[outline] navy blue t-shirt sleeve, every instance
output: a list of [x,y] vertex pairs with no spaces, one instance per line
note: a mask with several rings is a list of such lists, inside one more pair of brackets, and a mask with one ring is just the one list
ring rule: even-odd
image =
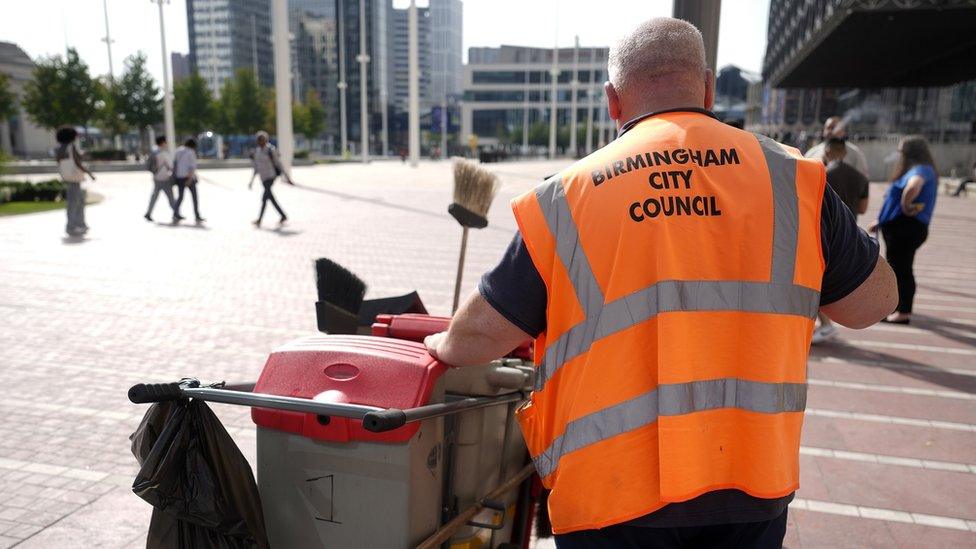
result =
[[[821,305],[833,303],[848,295],[868,278],[873,271],[879,255],[879,243],[856,225],[854,217],[835,192],[829,188],[825,189],[821,213],[821,239],[825,264],[820,301]],[[546,327],[547,295],[545,285],[534,265],[521,236],[517,233],[510,243],[502,259],[494,268],[483,275],[479,285],[479,291],[492,307],[508,320],[532,337],[538,336]]]
[[835,302],[845,297],[864,282],[873,271],[879,257],[879,243],[857,226],[854,216],[833,190],[828,187],[825,189],[821,213],[821,237],[825,266],[822,282],[820,304],[825,305]]
[[544,282],[535,267],[520,234],[516,233],[509,245],[501,261],[494,268],[483,275],[479,285],[479,292],[493,308],[516,326],[532,337],[536,337],[544,331],[546,323],[547,294]]

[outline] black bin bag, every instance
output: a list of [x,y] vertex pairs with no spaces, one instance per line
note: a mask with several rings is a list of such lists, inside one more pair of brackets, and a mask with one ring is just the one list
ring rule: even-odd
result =
[[203,401],[185,400],[156,403],[148,411],[136,431],[130,436],[132,451],[141,467],[133,484],[133,492],[154,507],[147,540],[147,549],[268,548],[268,544],[260,498],[250,465],[216,416]]

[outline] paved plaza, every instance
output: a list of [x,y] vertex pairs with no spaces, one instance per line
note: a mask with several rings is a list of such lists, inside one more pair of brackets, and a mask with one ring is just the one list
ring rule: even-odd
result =
[[[91,187],[105,198],[86,211],[92,233],[81,241],[63,237],[64,211],[0,218],[0,548],[143,547],[151,508],[128,489],[137,469],[127,439],[147,408],[128,403],[125,391],[135,383],[193,376],[210,381],[256,380],[270,349],[315,330],[313,258],[326,256],[346,266],[369,284],[368,298],[418,291],[432,313],[449,313],[461,229],[445,210],[451,199],[451,171],[449,162],[424,162],[416,170],[396,161],[295,168],[294,177],[301,187],[275,186],[277,196],[289,216],[289,225],[277,229],[274,210],[265,213],[265,228],[253,228],[261,190],[245,188],[250,170],[204,170],[200,191],[204,226],[168,224],[165,203],[157,204],[157,224],[142,220],[151,185],[148,172],[102,174]],[[927,242],[916,259],[919,289],[913,326],[878,325],[863,331],[844,330],[836,341],[812,350],[809,366],[810,388],[803,442],[801,490],[791,508],[787,547],[976,547],[976,201],[941,196]],[[516,228],[507,201],[565,165],[564,161],[489,164],[504,183],[485,230],[471,231],[464,288],[472,292],[481,273],[497,261]],[[254,429],[246,408],[212,405],[254,466]],[[869,216],[879,206],[884,185],[873,185]],[[183,214],[192,218],[188,196]]]

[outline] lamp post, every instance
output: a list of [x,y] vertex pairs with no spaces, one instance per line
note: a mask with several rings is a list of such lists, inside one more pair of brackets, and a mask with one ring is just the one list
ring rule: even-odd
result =
[[287,14],[287,0],[273,0],[272,9],[274,69],[275,79],[276,107],[276,132],[278,140],[278,147],[281,161],[286,172],[290,172],[293,157],[294,145],[291,105],[292,101],[290,79],[290,49]]
[[111,44],[115,41],[110,38],[109,24],[109,20],[107,4],[108,0],[103,0],[103,4],[105,24],[105,37],[101,40],[106,43],[108,56],[109,72],[108,74],[110,82],[114,80],[114,71]]
[[369,118],[367,98],[367,81],[368,77],[367,68],[370,61],[370,57],[366,52],[367,36],[365,10],[365,0],[359,0],[359,39],[360,51],[356,58],[360,66],[360,129],[362,162],[367,164],[369,157]]
[[416,0],[411,0],[408,15],[408,90],[409,102],[408,115],[409,151],[410,165],[414,167],[418,165],[420,150],[419,113],[419,79],[418,46],[418,29]]
[[345,158],[348,150],[347,129],[346,92],[348,85],[346,81],[345,56],[345,35],[344,0],[340,0],[338,3],[338,32],[339,36],[338,45],[339,69],[339,79],[337,86],[339,91],[340,131],[340,156]]
[[167,53],[163,5],[170,0],[150,0],[154,3],[158,4],[159,14],[161,44],[163,67],[163,92],[164,114],[164,130],[166,135],[169,151],[171,155],[174,153],[176,140],[173,107],[173,94],[170,80],[168,51]]

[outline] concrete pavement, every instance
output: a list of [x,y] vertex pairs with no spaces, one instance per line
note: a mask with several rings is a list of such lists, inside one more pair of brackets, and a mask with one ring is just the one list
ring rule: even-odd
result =
[[[63,211],[0,219],[0,521],[0,547],[143,547],[150,508],[127,490],[137,468],[126,441],[146,409],[129,404],[124,393],[133,383],[176,379],[189,375],[212,380],[255,380],[270,348],[315,330],[313,258],[327,255],[351,269],[370,284],[368,298],[417,290],[433,313],[448,313],[460,230],[445,210],[451,199],[449,163],[424,163],[416,170],[396,162],[376,162],[367,167],[355,164],[295,168],[295,178],[303,187],[276,186],[276,194],[291,219],[287,227],[274,229],[275,212],[266,212],[265,229],[252,228],[261,191],[246,191],[247,170],[204,171],[200,192],[205,226],[148,223],[142,219],[151,184],[146,172],[102,174],[93,186],[106,199],[86,212],[93,232],[85,240],[62,239]],[[802,488],[791,508],[788,547],[940,546],[972,547],[976,542],[976,283],[976,216],[971,201],[940,196],[929,239],[915,262],[919,280],[916,319],[910,327],[881,325],[859,332],[844,330],[839,340],[812,350],[809,368],[811,383],[804,434]],[[499,258],[515,229],[506,201],[560,168],[563,163],[531,162],[490,165],[504,183],[487,229],[471,233],[464,288],[472,291],[480,274]],[[253,463],[254,429],[244,408],[213,406]],[[872,186],[872,209],[879,204],[883,186]],[[167,218],[160,202],[156,218]]]

